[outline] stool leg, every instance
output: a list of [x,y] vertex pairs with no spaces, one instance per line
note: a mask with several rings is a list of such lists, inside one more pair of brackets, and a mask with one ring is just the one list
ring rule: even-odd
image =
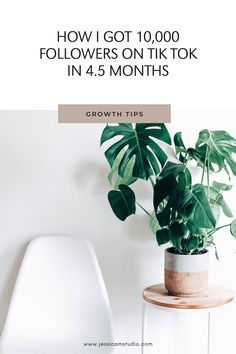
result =
[[210,327],[211,315],[209,311],[208,316],[208,339],[207,350],[207,354],[210,354],[210,329],[211,329]]
[[141,349],[141,353],[144,354],[144,346],[142,344],[143,343],[145,342],[146,331],[147,323],[147,307],[145,303],[145,301],[143,301],[142,304],[142,335]]
[[[175,347],[172,353],[177,354],[210,354],[209,348],[210,342],[209,312],[208,311],[204,313],[204,312],[189,313],[188,310],[182,312],[181,310],[173,315],[173,321],[175,324],[175,330],[173,333],[173,337],[175,341]],[[200,337],[196,343],[196,331]]]

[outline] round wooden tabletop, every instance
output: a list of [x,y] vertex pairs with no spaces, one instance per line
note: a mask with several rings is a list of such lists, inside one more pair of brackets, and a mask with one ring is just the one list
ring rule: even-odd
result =
[[228,288],[224,286],[210,284],[207,290],[199,295],[195,296],[187,296],[181,297],[169,295],[166,290],[163,284],[158,284],[146,288],[143,292],[143,296],[144,300],[152,304],[160,306],[165,307],[188,309],[200,309],[216,307],[224,305],[232,301],[234,297],[233,291]]

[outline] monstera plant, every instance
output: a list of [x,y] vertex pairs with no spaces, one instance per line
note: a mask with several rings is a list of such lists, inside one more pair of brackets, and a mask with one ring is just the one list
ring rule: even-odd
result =
[[[228,227],[231,234],[236,238],[236,220],[233,219],[233,215],[224,198],[224,194],[231,190],[232,186],[228,183],[224,183],[214,180],[219,172],[227,173],[229,181],[231,175],[236,175],[236,163],[233,158],[233,154],[236,153],[236,140],[225,131],[212,131],[204,129],[200,132],[194,147],[186,147],[183,141],[181,132],[177,132],[173,138],[173,145],[169,132],[164,124],[133,124],[107,124],[101,135],[101,144],[108,144],[105,155],[111,169],[108,178],[114,189],[108,193],[108,200],[113,211],[118,218],[123,221],[128,217],[136,212],[136,206],[140,207],[148,216],[150,228],[155,234],[158,245],[171,243],[176,254],[197,254],[209,246],[215,246],[214,237],[215,232],[224,227]],[[153,185],[153,210],[147,211],[136,199],[132,186],[138,179],[142,179]],[[193,183],[191,168],[193,162],[201,169],[201,177],[198,183]],[[221,212],[231,220],[225,225],[218,225],[219,216]],[[172,148],[175,154],[175,161],[168,159],[165,144]]]

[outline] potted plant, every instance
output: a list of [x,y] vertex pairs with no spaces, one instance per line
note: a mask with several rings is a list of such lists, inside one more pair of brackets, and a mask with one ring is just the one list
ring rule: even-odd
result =
[[[215,234],[219,229],[228,227],[231,234],[236,238],[236,220],[232,220],[225,225],[218,225],[219,216],[222,211],[226,217],[233,219],[233,215],[225,201],[223,194],[231,189],[233,185],[215,181],[215,174],[222,172],[228,175],[229,179],[231,174],[236,175],[236,163],[233,158],[233,154],[236,153],[236,140],[225,131],[212,131],[205,129],[200,132],[194,147],[186,148],[180,131],[174,135],[173,143],[167,128],[164,124],[140,124],[122,123],[114,125],[108,123],[101,135],[101,145],[108,142],[109,146],[104,153],[111,167],[108,178],[115,188],[108,193],[108,200],[113,211],[118,218],[123,221],[129,216],[136,213],[136,206],[140,207],[148,216],[150,228],[155,234],[158,245],[170,244],[172,246],[165,250],[165,287],[170,294],[179,296],[197,294],[206,289],[208,281],[208,247],[215,247],[215,254],[218,259],[216,247],[214,241]],[[153,196],[153,211],[147,211],[141,204],[136,201],[136,196],[130,185],[134,184],[139,179],[145,180],[152,184]],[[198,183],[193,183],[191,168],[194,162],[200,168],[201,176]],[[165,144],[174,151],[176,161],[171,160],[166,153]],[[113,181],[115,173],[118,177]]]

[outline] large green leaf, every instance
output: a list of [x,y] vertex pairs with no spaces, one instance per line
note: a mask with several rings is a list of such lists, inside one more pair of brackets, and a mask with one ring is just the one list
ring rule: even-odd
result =
[[174,141],[176,153],[179,158],[180,161],[183,162],[184,162],[185,158],[184,154],[186,154],[186,148],[183,141],[182,137],[182,133],[181,132],[177,132],[174,136]]
[[188,230],[187,226],[183,223],[177,222],[179,221],[174,221],[172,225],[170,227],[170,231],[172,235],[173,233],[173,235],[178,237],[181,238],[187,235],[188,231]]
[[222,208],[222,210],[227,217],[232,218],[233,216],[233,215],[230,209],[225,201],[221,192],[216,189],[212,187],[209,188],[205,187],[205,191],[206,193],[209,191],[210,202],[212,206],[217,206]]
[[188,219],[189,222],[194,225],[198,228],[214,228],[216,225],[216,221],[205,193],[205,189],[203,185],[199,184],[195,184],[191,190],[186,190],[182,201],[180,207],[181,209],[186,208],[191,204],[192,211]]
[[172,193],[175,188],[177,184],[177,182],[175,177],[173,174],[169,174],[167,175],[156,182],[154,189],[154,210],[157,211],[157,209],[160,203],[168,196]]
[[198,140],[196,144],[196,150],[201,154],[208,155],[208,163],[211,170],[215,172],[221,171],[223,168],[229,174],[228,168],[230,168],[233,174],[236,175],[236,163],[232,155],[234,153],[236,153],[236,140],[225,131],[210,131],[206,129],[200,132]]
[[163,167],[167,159],[167,155],[154,139],[158,139],[163,141],[168,144],[171,144],[171,139],[167,129],[163,123],[154,123],[150,124],[142,123],[138,123],[134,125],[130,123],[120,123],[117,125],[108,124],[103,131],[101,138],[101,145],[105,142],[115,137],[120,137],[120,139],[113,144],[105,151],[105,155],[111,167],[112,167],[115,160],[120,151],[124,150],[125,152],[118,166],[118,174],[123,177],[128,163],[133,156],[135,156],[135,162],[133,168],[133,177],[141,178],[146,180],[153,175],[158,175],[160,171],[159,163]]
[[170,227],[170,239],[172,243],[175,248],[180,249],[182,248],[182,241],[183,239],[188,233],[189,232],[187,226],[183,223],[179,223],[178,221],[174,221],[172,225]]
[[208,237],[207,230],[208,229],[199,227],[191,221],[188,220],[187,222],[187,226],[191,234],[196,235],[200,235],[204,237]]
[[136,209],[135,200],[135,195],[133,191],[127,186],[122,184],[118,186],[118,190],[114,190],[109,192],[108,195],[108,199],[112,209],[115,214],[120,220],[124,221],[126,218],[132,214],[135,214]]
[[151,212],[153,213],[150,215],[149,227],[151,231],[152,231],[155,235],[157,231],[161,229],[160,225],[156,217],[156,213],[155,212]]
[[227,184],[214,181],[212,183],[212,187],[218,191],[219,192],[227,191],[231,190],[233,186],[231,185],[229,185]]
[[173,174],[176,178],[180,172],[184,172],[185,173],[186,183],[187,187],[190,188],[192,183],[192,179],[191,174],[188,168],[181,163],[176,163],[168,161],[164,167],[160,175],[160,177],[164,177],[169,174]]
[[171,208],[175,194],[175,190],[177,185],[177,181],[174,175],[173,174],[169,174],[157,181],[157,182],[154,188],[154,210],[157,212],[160,204],[161,203],[168,197],[168,200],[164,208],[159,212],[157,214],[157,219],[161,226],[164,226],[169,224],[170,215],[171,211]]
[[199,166],[203,167],[205,163],[205,156],[206,152],[205,150],[203,151],[199,151],[193,148],[188,148],[188,150],[187,151],[190,158],[196,160]]
[[[124,176],[122,177],[118,175],[117,176],[114,186],[115,189],[117,189],[120,184],[122,184],[129,185],[133,183],[138,179],[135,177],[133,177],[133,169],[135,161],[135,156],[133,156],[127,164],[124,172]],[[124,155],[125,151],[121,150],[119,154],[117,156],[113,164],[110,172],[108,175],[108,179],[111,184],[112,184],[113,176],[117,173],[120,162],[122,159]]]
[[181,151],[186,151],[186,148],[183,141],[182,136],[182,132],[177,132],[174,136],[174,143],[176,147],[177,151],[178,154]]
[[187,244],[187,246],[188,250],[193,251],[191,250],[196,250],[198,247],[200,242],[199,237],[193,236],[192,236],[188,239]]
[[167,228],[163,228],[163,229],[157,231],[156,234],[156,239],[159,246],[167,243],[170,241],[169,230]]
[[[157,213],[157,218],[159,222],[162,227],[168,225],[172,216],[173,219],[175,213],[179,207],[179,205],[183,197],[184,192],[186,188],[186,180],[185,173],[181,171],[178,174],[176,178],[175,178],[174,174],[170,174],[157,181],[157,182],[154,188],[154,208]],[[160,212],[159,204],[165,199],[166,203]]]
[[211,205],[211,209],[216,221],[216,225],[218,223],[220,215],[220,206],[212,205]]
[[112,167],[111,165],[111,170],[108,175],[108,179],[110,183],[111,184],[112,184],[112,180],[114,175],[118,170],[118,169],[120,162],[124,155],[125,151],[121,150],[117,156],[116,157],[114,161]]
[[236,219],[234,220],[233,220],[230,226],[230,231],[233,237],[236,238]]

